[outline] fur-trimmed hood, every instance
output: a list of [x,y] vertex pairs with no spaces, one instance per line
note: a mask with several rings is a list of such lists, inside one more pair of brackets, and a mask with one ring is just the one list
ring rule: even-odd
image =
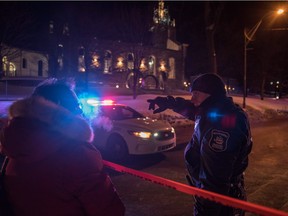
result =
[[66,109],[41,97],[32,97],[20,100],[13,103],[9,108],[9,118],[10,124],[4,131],[1,141],[4,153],[11,156],[30,155],[30,152],[37,155],[49,154],[58,150],[65,142],[92,142],[94,137],[93,130],[85,119],[80,116],[76,116]]
[[60,106],[41,97],[31,97],[31,98],[20,100],[15,102],[10,106],[9,111],[9,118],[22,117],[28,117],[37,119],[48,124],[55,130],[68,137],[69,138],[81,141],[85,141],[90,142],[93,140],[93,132],[86,120],[79,116],[76,116],[70,112],[66,109]]

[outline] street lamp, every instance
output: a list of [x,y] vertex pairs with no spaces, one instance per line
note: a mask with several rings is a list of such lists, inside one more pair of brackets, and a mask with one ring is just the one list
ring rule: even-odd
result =
[[[272,14],[269,11],[268,13],[263,16],[258,23],[247,32],[245,27],[244,30],[244,65],[243,84],[243,108],[247,107],[246,106],[247,87],[247,47],[250,42],[254,40],[254,37],[257,31],[265,18]],[[273,11],[272,13],[273,14],[280,15],[284,13],[284,10],[282,9],[278,9],[277,11]]]

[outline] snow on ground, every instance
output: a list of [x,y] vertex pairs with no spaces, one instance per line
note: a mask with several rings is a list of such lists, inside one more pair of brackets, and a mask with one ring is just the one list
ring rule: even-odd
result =
[[[288,99],[278,99],[278,100],[271,98],[265,98],[261,101],[259,97],[255,97],[249,96],[246,100],[246,111],[251,121],[251,122],[255,123],[278,117],[282,117],[283,115],[288,116]],[[158,96],[162,96],[164,95],[146,94],[139,95],[134,99],[130,96],[118,96],[112,99],[119,103],[125,104],[131,107],[147,116],[154,118],[167,119],[170,123],[175,124],[191,124],[191,121],[185,119],[180,115],[176,113],[169,109],[159,114],[153,114],[153,110],[148,110],[149,105],[147,101],[148,99],[152,99]],[[242,108],[243,100],[243,96],[232,96],[235,103],[239,104]],[[192,97],[188,94],[183,95],[177,95],[177,97],[182,97],[186,99],[190,99]]]
[[[277,100],[272,98],[264,98],[264,100],[260,100],[260,98],[255,96],[250,96],[246,98],[246,111],[250,118],[251,122],[255,122],[264,121],[268,119],[279,117],[288,116],[288,99],[281,99]],[[140,94],[134,100],[132,95],[118,96],[106,96],[105,99],[113,99],[117,103],[125,104],[133,108],[146,116],[159,119],[165,119],[169,121],[172,125],[179,124],[192,124],[193,122],[183,118],[181,115],[176,113],[169,109],[168,109],[161,113],[157,114],[153,114],[153,110],[148,110],[149,105],[147,101],[149,99],[153,99],[158,96],[165,96],[167,95],[153,94]],[[8,107],[13,101],[0,100],[0,115],[6,113]],[[235,103],[239,104],[242,108],[243,100],[243,96],[232,96]],[[189,100],[192,96],[186,92],[183,94],[177,94],[172,96],[182,97]]]
[[[271,109],[271,110],[288,112],[288,99],[279,99],[277,100],[273,98],[264,98],[264,100],[260,100],[258,97],[254,97],[250,96],[246,99],[246,107],[250,107],[263,113],[267,110]],[[163,95],[148,94],[144,94],[142,95],[138,95],[136,99],[135,100],[130,96],[116,96],[115,99],[116,102],[126,104],[137,110],[142,111],[148,111],[148,105],[147,101],[148,99],[152,99],[158,96],[162,96],[163,98]],[[239,104],[241,107],[243,103],[243,97],[241,96],[232,96],[235,103]],[[192,97],[189,95],[177,95],[177,97],[182,97],[186,99],[190,99]]]
[[[264,98],[264,100],[260,100],[259,97],[255,97],[249,96],[250,97],[246,98],[246,105],[254,109],[258,110],[263,113],[268,110],[274,110],[278,112],[288,112],[288,99],[282,99],[268,98]],[[237,103],[242,106],[243,102],[243,97],[237,96],[233,96],[233,100]]]

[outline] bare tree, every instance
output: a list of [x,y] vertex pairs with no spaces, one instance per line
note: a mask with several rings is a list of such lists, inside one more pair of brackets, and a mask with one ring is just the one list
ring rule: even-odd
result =
[[211,72],[213,73],[217,73],[217,62],[216,55],[215,42],[214,38],[217,27],[223,8],[223,3],[206,1],[208,2],[205,2],[205,17],[206,31],[208,47],[208,50],[211,61]]
[[0,5],[1,10],[0,17],[1,30],[0,33],[0,74],[3,75],[3,64],[2,60],[4,56],[9,56],[16,57],[21,54],[10,48],[12,47],[30,47],[33,42],[33,31],[35,31],[35,22],[32,15],[30,8],[26,6],[26,10],[23,10],[23,5],[18,2],[1,2]]
[[129,48],[130,52],[134,54],[134,67],[133,74],[134,72],[133,93],[133,98],[135,99],[137,95],[137,84],[138,76],[140,72],[140,64],[144,57],[144,50],[143,46],[151,43],[151,39],[149,31],[152,25],[153,12],[153,8],[151,3],[145,2],[128,2],[130,3],[127,8],[127,1],[124,5],[122,2],[116,2],[113,13],[117,13],[118,19],[116,19],[115,24],[116,30],[120,33],[121,37],[119,39],[124,41],[129,42],[130,46]]

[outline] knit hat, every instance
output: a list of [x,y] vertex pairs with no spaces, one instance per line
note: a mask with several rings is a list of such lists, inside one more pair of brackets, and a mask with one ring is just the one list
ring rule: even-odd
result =
[[76,114],[81,114],[82,112],[81,107],[80,109],[78,98],[75,92],[74,91],[74,86],[73,80],[69,79],[48,78],[40,83],[34,89],[32,96],[39,96],[43,97],[47,100],[51,101],[67,109],[73,113]]
[[200,76],[196,77],[192,83],[190,90],[190,92],[194,91],[198,91],[210,94],[212,96],[222,96],[226,95],[225,85],[221,77],[216,74],[210,73],[205,73],[207,74],[198,75]]

